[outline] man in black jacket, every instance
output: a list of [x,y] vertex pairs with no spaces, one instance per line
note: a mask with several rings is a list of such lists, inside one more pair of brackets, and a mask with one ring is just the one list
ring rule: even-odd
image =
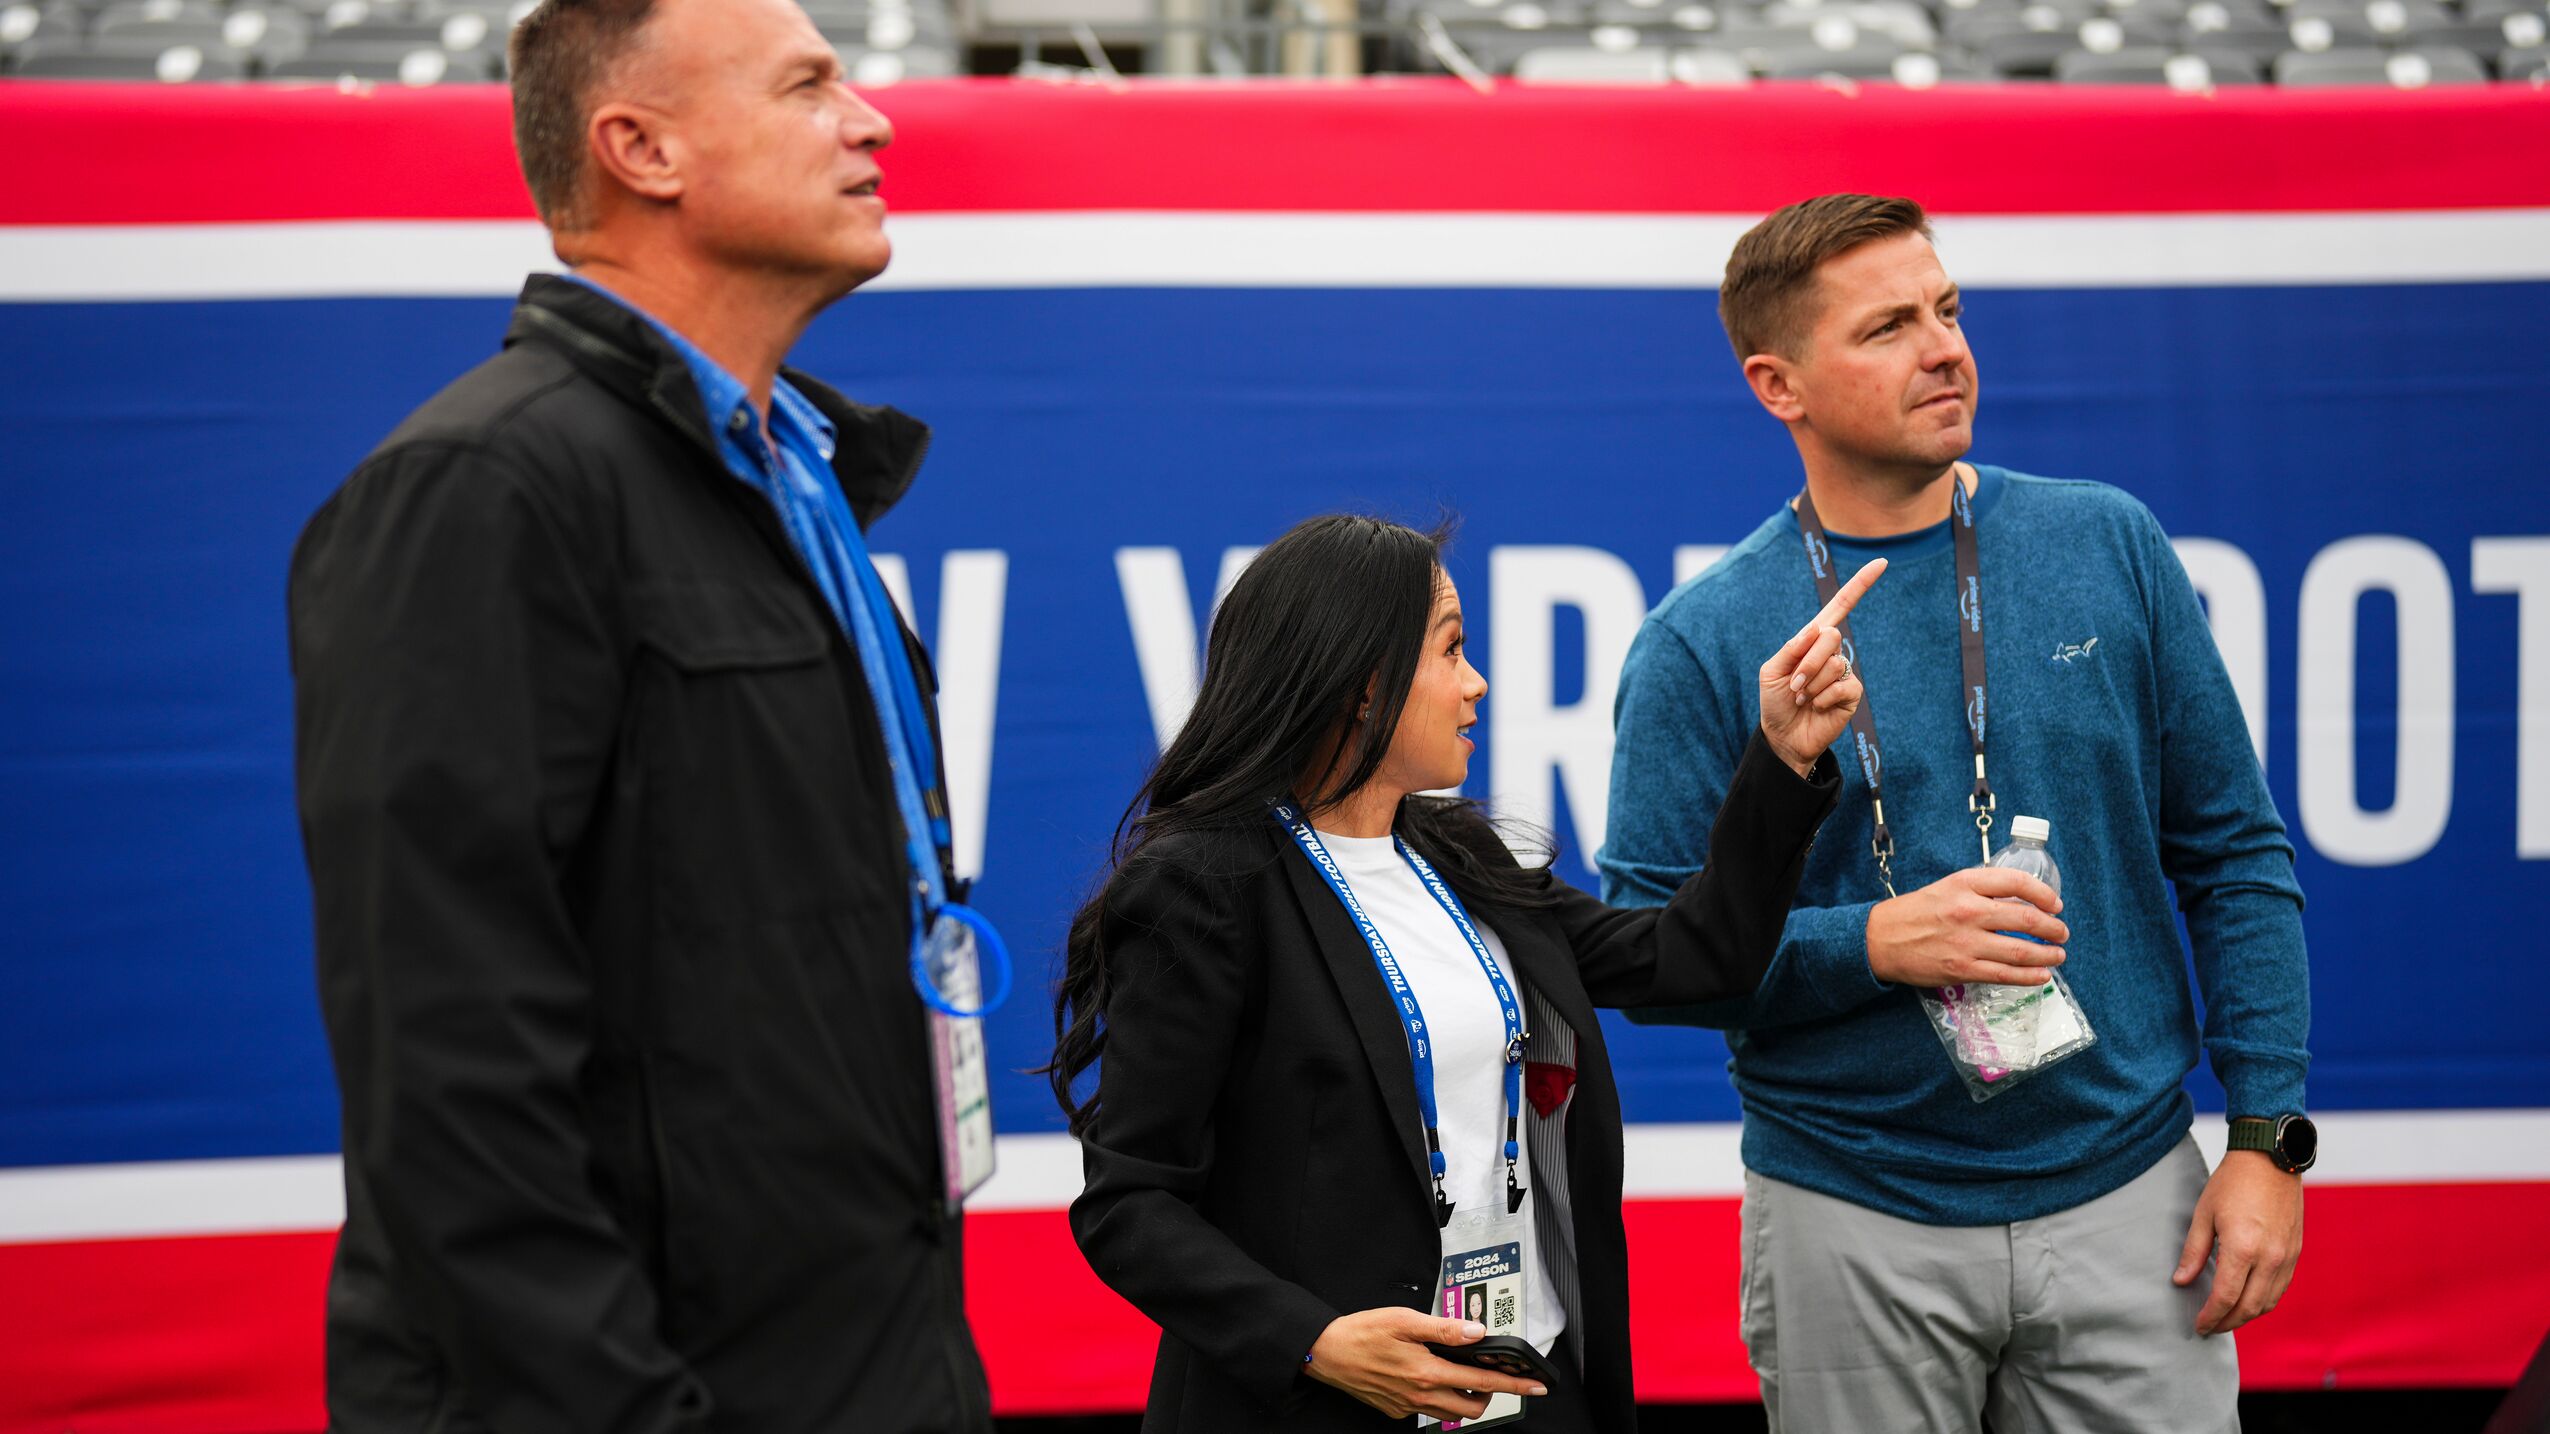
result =
[[904,414],[857,405],[779,364],[810,320],[887,262],[874,156],[892,130],[843,85],[836,56],[790,0],[546,0],[514,37],[516,140],[532,192],[571,276],[529,281],[500,354],[463,376],[394,431],[312,521],[294,556],[291,591],[301,813],[315,894],[321,992],[343,1099],[347,1219],[328,1296],[328,1393],[332,1425],[347,1430],[988,1430],[988,1391],[963,1314],[960,1224],[946,1195],[929,1020],[908,974],[918,853],[904,810],[926,810],[943,837],[929,880],[948,885],[927,661],[876,585],[860,533],[910,485],[928,433]]

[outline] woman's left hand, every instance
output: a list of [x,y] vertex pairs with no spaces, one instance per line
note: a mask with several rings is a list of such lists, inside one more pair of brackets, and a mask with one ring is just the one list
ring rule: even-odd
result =
[[1801,777],[1810,774],[1816,761],[1841,736],[1864,696],[1864,689],[1850,659],[1842,655],[1839,625],[1887,567],[1886,559],[1876,558],[1865,564],[1822,610],[1760,668],[1761,728],[1773,748]]

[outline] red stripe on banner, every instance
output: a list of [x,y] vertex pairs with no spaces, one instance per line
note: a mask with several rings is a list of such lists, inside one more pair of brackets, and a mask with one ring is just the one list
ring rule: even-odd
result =
[[[2276,1311],[2238,1333],[2242,1384],[2251,1389],[2494,1387],[2511,1385],[2550,1327],[2550,1183],[2448,1186],[2347,1186],[2311,1190],[2307,1198],[2305,1248],[2293,1285]],[[1738,1202],[1714,1201],[1634,1202],[1627,1206],[1638,1394],[1645,1403],[1753,1400],[1759,1394],[1737,1333],[1739,1289]]]
[[[0,1434],[284,1434],[321,1428],[321,1312],[332,1234],[302,1234],[0,1246]],[[2340,1187],[2312,1191],[2301,1274],[2280,1308],[2239,1335],[2244,1386],[2259,1389],[2509,1386],[2550,1326],[2550,1183],[2504,1185]],[[968,1305],[1002,1415],[1090,1413],[1138,1409],[1147,1386],[1156,1331],[1096,1279],[1077,1252],[1061,1211],[984,1213],[968,1218]],[[1636,1201],[1627,1207],[1639,1395],[1651,1404],[1751,1400],[1757,1392],[1737,1334],[1738,1213],[1734,1200]]]
[[22,1434],[274,1434],[323,1428],[321,1313],[334,1233],[333,1232],[0,1246],[0,1432]]
[[[1500,88],[1482,96],[1455,82],[1400,78],[1351,85],[1137,86],[1125,92],[992,80],[917,82],[875,92],[901,134],[885,163],[887,196],[902,211],[1190,210],[1758,213],[1812,193],[1850,189],[1912,194],[1944,213],[2159,213],[2532,207],[2550,202],[2550,89],[2507,85],[2389,91],[2234,88],[2199,97],[2152,89],[2015,84],[1921,91],[1772,82],[1734,91]],[[0,87],[0,224],[244,222],[322,219],[516,219],[531,213],[510,149],[508,94],[498,86],[369,89],[51,84]]]
[[1139,1410],[1145,1402],[1159,1330],[1098,1279],[1078,1250],[1063,1211],[969,1213],[965,1222],[968,1312],[991,1382],[995,1412],[1004,1415],[1051,1415]]

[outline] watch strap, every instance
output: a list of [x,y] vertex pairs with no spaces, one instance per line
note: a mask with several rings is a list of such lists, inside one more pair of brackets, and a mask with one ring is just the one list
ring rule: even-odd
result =
[[2234,1117],[2229,1124],[2228,1150],[2246,1150],[2272,1154],[2276,1147],[2277,1125],[2274,1120],[2263,1117]]

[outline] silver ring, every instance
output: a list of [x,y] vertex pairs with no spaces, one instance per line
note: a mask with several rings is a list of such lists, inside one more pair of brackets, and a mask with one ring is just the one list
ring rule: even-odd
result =
[[1853,665],[1850,657],[1844,656],[1839,659],[1841,664],[1841,678],[1846,679],[1853,674]]

